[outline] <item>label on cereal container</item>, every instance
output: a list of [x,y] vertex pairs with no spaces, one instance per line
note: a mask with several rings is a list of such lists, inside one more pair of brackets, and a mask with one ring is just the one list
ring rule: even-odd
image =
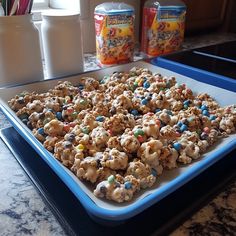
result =
[[185,19],[186,9],[183,7],[160,7],[158,8],[144,8],[143,21],[143,28],[142,37],[141,50],[145,53],[150,56],[156,56],[178,50],[183,42],[184,34]]
[[108,15],[96,13],[94,17],[95,19],[96,41],[97,60],[103,65],[109,65],[133,61],[134,43],[134,16],[131,12],[123,13],[116,13],[112,12],[114,13]]

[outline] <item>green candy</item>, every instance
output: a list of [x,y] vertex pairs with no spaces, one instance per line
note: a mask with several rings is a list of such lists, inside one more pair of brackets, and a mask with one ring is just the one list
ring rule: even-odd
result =
[[108,180],[108,183],[112,184],[115,180],[115,179],[114,175],[110,175],[107,180]]
[[144,136],[145,133],[144,132],[142,129],[136,129],[134,132],[134,136],[136,137],[140,136],[138,135]]
[[47,118],[43,120],[43,123],[44,125],[50,122],[50,120],[51,119]]
[[85,134],[88,134],[89,133],[89,129],[87,127],[83,127],[85,128],[82,128],[82,132]]
[[81,99],[80,102],[81,105],[86,105],[87,103],[88,102],[84,99]]
[[196,133],[199,135],[201,135],[202,131],[199,129],[195,131],[197,132]]
[[187,119],[189,121],[187,122],[191,122],[195,120],[195,118],[196,117],[192,116]]
[[78,114],[77,112],[73,112],[72,115],[73,118],[76,119]]
[[20,97],[25,97],[26,94],[23,92],[17,95]]
[[28,119],[29,115],[26,113],[22,113],[24,114],[19,115],[19,119],[23,120],[24,119]]

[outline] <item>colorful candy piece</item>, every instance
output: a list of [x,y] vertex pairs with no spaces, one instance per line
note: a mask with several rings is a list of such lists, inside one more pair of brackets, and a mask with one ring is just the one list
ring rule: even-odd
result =
[[182,125],[180,128],[180,131],[183,132],[187,130],[188,129],[187,125],[183,124]]
[[142,129],[136,129],[134,132],[134,136],[137,137],[140,135],[140,136],[144,136],[145,133],[144,132]]
[[63,130],[67,133],[68,133],[71,127],[69,126],[71,125],[65,124],[64,125]]
[[72,113],[74,112],[74,109],[70,107],[68,107],[67,110],[67,112],[71,114]]
[[42,135],[46,134],[44,132],[44,127],[43,129],[42,127],[38,129],[38,134]]
[[96,119],[96,121],[101,122],[102,122],[106,119],[102,116],[97,116]]
[[132,183],[129,181],[127,181],[124,183],[125,189],[131,189],[132,187]]
[[209,116],[209,114],[208,110],[203,110],[202,113],[204,116]]
[[62,118],[62,112],[56,112],[56,118],[59,120],[63,119]]
[[208,127],[204,127],[203,131],[207,134],[211,133],[210,132],[210,128]]
[[186,100],[182,103],[185,105],[189,106],[190,102],[189,100]]
[[89,129],[86,127],[84,127],[80,130],[85,134],[89,134]]
[[150,83],[147,81],[143,83],[143,87],[147,89],[148,88],[150,87]]
[[179,143],[177,142],[173,144],[174,149],[178,151],[181,149],[182,145]]
[[76,146],[76,148],[82,151],[86,148],[85,147],[83,144],[80,144]]
[[114,175],[110,175],[107,180],[109,181],[107,182],[111,184],[114,183],[115,179],[115,176]]
[[180,121],[178,121],[177,126],[180,127],[184,124]]
[[134,109],[132,111],[131,109],[131,114],[135,116],[139,115],[139,114],[138,110]]
[[205,110],[209,110],[208,109],[206,105],[202,105],[200,109],[203,111]]
[[138,135],[137,138],[140,143],[144,142],[144,137],[142,135]]
[[156,110],[155,108],[155,113],[159,112],[160,111],[162,110],[158,108]]
[[212,121],[216,119],[216,116],[214,115],[210,115],[209,119]]
[[22,113],[24,114],[19,115],[19,119],[23,120],[24,119],[28,119],[29,115],[26,113]]
[[148,99],[145,98],[141,100],[141,104],[143,105],[147,105],[148,103]]
[[208,134],[204,132],[202,132],[200,136],[202,140],[206,140],[208,138]]
[[155,177],[157,177],[157,172],[153,167],[151,170],[151,174]]
[[84,99],[82,99],[78,102],[82,105],[86,105],[87,103],[88,102]]
[[28,121],[28,119],[22,119],[22,122],[27,125]]

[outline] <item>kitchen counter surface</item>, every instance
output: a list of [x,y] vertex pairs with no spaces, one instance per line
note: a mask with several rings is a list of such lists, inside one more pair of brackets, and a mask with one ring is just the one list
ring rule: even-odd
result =
[[[48,207],[43,201],[39,194],[25,173],[1,139],[0,140],[0,226],[0,236],[40,235],[47,236],[66,235],[62,228]],[[232,180],[232,182],[225,187],[224,190],[193,215],[190,215],[188,220],[181,225],[171,234],[172,236],[187,235],[235,235],[236,229],[236,180]],[[183,46],[183,50],[190,48],[204,46],[226,41],[236,40],[236,35],[214,34],[200,37],[187,38]],[[99,69],[96,63],[94,54],[87,54],[85,57],[85,70]],[[5,128],[11,126],[4,116],[0,111],[0,128]],[[136,53],[135,60],[141,59],[140,53]]]

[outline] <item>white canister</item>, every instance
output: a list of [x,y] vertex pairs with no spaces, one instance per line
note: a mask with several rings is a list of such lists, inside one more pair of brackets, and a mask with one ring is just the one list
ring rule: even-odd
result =
[[28,15],[10,16],[1,16],[0,19],[0,87],[18,84],[40,80],[44,79],[43,69],[41,55],[39,39],[39,33],[37,29],[34,25],[32,21],[32,15]]
[[79,14],[65,11],[59,11],[44,13],[42,17],[43,19],[41,31],[44,56],[45,60],[45,64],[48,77],[51,78],[69,75],[75,74],[83,71],[83,58],[81,37],[80,18]]

